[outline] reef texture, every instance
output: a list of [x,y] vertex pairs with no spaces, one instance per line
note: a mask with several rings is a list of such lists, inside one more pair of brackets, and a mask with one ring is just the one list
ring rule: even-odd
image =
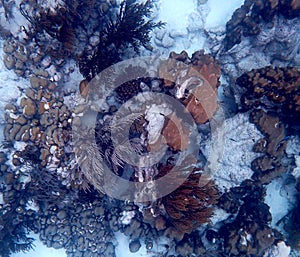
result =
[[[119,86],[106,98],[107,100],[97,118],[95,150],[98,146],[101,153],[99,157],[91,158],[93,151],[86,155],[79,149],[85,149],[89,147],[76,147],[79,160],[84,159],[80,166],[82,172],[92,186],[101,192],[103,191],[103,169],[100,162],[105,162],[115,174],[131,181],[146,182],[158,179],[169,173],[175,172],[171,177],[170,185],[176,184],[177,179],[175,169],[184,174],[193,168],[194,161],[175,163],[179,155],[186,156],[187,160],[195,139],[191,139],[192,129],[185,121],[185,115],[192,114],[192,123],[201,124],[209,121],[218,107],[217,100],[217,88],[219,84],[220,68],[211,56],[201,51],[194,53],[190,59],[185,51],[180,54],[171,53],[167,60],[162,60],[157,67],[158,78],[149,78],[148,72],[140,66],[131,66],[126,69],[127,75],[137,69],[140,78],[123,83]],[[150,208],[155,216],[166,212],[173,220],[173,225],[182,233],[189,233],[200,224],[208,221],[212,213],[211,207],[216,202],[217,192],[212,181],[207,178],[202,186],[198,185],[201,174],[196,174],[196,169],[194,174],[188,177],[182,186],[170,195],[150,204]],[[138,166],[128,162],[123,158],[128,154],[122,140],[116,144],[113,140],[123,138],[124,131],[116,129],[122,125],[128,126],[130,143],[136,153],[160,153],[166,143],[167,149],[160,157],[159,161],[147,167],[147,163],[143,163]],[[82,87],[89,91],[87,99],[92,97],[102,99],[104,94],[110,91],[100,83],[101,87],[92,81],[91,85],[82,83]],[[183,111],[176,110],[170,104],[164,103],[164,94],[182,104]],[[144,103],[148,92],[155,92],[157,96],[154,103],[150,106]],[[148,192],[152,192],[153,196],[161,191],[154,184],[154,188],[147,188]],[[113,74],[117,83],[124,74]],[[84,108],[85,113],[91,107],[84,104],[78,109]],[[144,191],[135,196],[137,200],[143,198]],[[122,113],[118,115],[117,108],[122,103]],[[95,158],[100,158],[99,165],[95,165]],[[125,102],[130,102],[134,98],[134,105],[129,105]],[[81,127],[78,131],[87,131],[86,128]],[[184,200],[189,194],[188,203]],[[85,145],[93,146],[92,142]],[[85,143],[87,136],[83,136]],[[91,165],[86,164],[91,160]],[[168,184],[163,186],[168,189]]]
[[276,112],[282,120],[286,123],[293,125],[299,124],[299,119],[296,118],[300,116],[300,71],[294,67],[288,67],[284,68],[267,66],[267,67],[259,69],[254,69],[240,76],[236,81],[237,85],[246,89],[245,93],[242,95],[241,102],[242,106],[246,109],[262,107],[268,110]]
[[281,235],[270,227],[269,224],[272,218],[269,208],[263,201],[265,190],[256,182],[252,180],[246,180],[238,187],[234,187],[222,195],[219,201],[219,206],[228,212],[237,215],[233,222],[225,222],[218,231],[214,232],[214,237],[217,243],[224,243],[224,252],[229,256],[262,256],[266,250],[271,251],[270,247],[278,240],[282,239]]
[[212,135],[212,139],[206,139],[204,135],[201,135],[201,141],[200,139],[201,150],[208,161],[208,168],[210,169],[210,173],[216,184],[221,191],[225,191],[233,187],[240,185],[241,182],[252,177],[253,173],[251,166],[252,161],[260,155],[257,153],[253,152],[253,147],[256,141],[262,138],[262,135],[255,125],[249,122],[249,113],[237,113],[234,117],[226,119],[222,125],[216,129],[216,130]]
[[22,149],[17,149],[12,156],[12,164],[15,166],[22,166],[29,162],[35,165],[40,169],[46,169],[51,171],[63,179],[65,184],[72,183],[69,176],[70,181],[67,183],[67,179],[70,170],[74,170],[76,166],[73,160],[74,156],[70,150],[70,139],[71,126],[73,118],[72,114],[68,108],[64,103],[64,98],[56,96],[54,92],[56,85],[43,77],[32,76],[30,80],[31,87],[26,89],[23,96],[19,98],[19,105],[9,104],[5,107],[6,111],[6,120],[7,124],[4,129],[4,137],[7,142],[20,142],[25,144]]
[[163,26],[162,22],[155,23],[151,18],[151,14],[153,5],[153,0],[148,0],[143,3],[138,3],[133,0],[126,0],[120,3],[119,11],[114,18],[109,17],[107,23],[104,27],[98,34],[98,41],[97,46],[93,54],[91,55],[87,52],[83,52],[83,55],[79,59],[79,67],[81,72],[85,78],[90,79],[94,77],[104,69],[122,60],[122,54],[124,54],[125,50],[131,47],[138,53],[141,46],[151,49],[149,33],[155,28],[159,28]]
[[232,16],[230,21],[227,22],[226,27],[226,35],[223,43],[224,45],[224,50],[226,51],[230,49],[235,45],[241,43],[243,35],[245,37],[250,36],[257,35],[261,32],[261,28],[260,23],[265,22],[272,22],[275,15],[281,15],[288,19],[293,19],[300,16],[300,4],[299,0],[269,0],[265,1],[259,0],[246,0],[243,5],[234,12]]
[[[193,123],[200,124],[207,122],[212,116],[218,107],[217,100],[217,87],[219,84],[220,69],[212,57],[199,51],[193,54],[190,59],[185,51],[180,54],[171,53],[169,58],[160,62],[157,69],[158,78],[149,78],[148,72],[140,66],[134,67],[135,66],[127,67],[125,76],[136,71],[140,78],[123,83],[117,87],[110,95],[106,96],[107,101],[102,105],[101,118],[97,120],[96,133],[96,141],[101,150],[103,158],[116,174],[132,173],[127,165],[124,171],[124,164],[120,158],[122,151],[122,144],[114,145],[111,136],[111,131],[119,126],[116,124],[112,124],[113,119],[121,124],[129,126],[130,130],[129,140],[134,146],[136,151],[161,151],[163,144],[163,137],[169,148],[169,155],[172,151],[179,152],[187,151],[190,140],[191,128],[183,122],[185,116],[191,113],[192,118],[194,118]],[[92,82],[84,87],[89,93],[86,98],[97,98],[102,99],[104,95],[111,90],[108,86],[102,85],[100,86]],[[146,181],[155,176],[159,177],[157,167],[150,172],[140,171],[134,166],[135,172],[130,176],[132,180]],[[101,169],[97,169],[97,176],[92,175],[93,169],[86,169],[87,177],[91,179],[90,183],[101,191],[101,181],[96,178],[102,175]],[[164,94],[172,98],[182,104],[184,113],[177,112],[171,105],[163,103]],[[145,105],[145,93],[150,92],[156,92],[158,97],[151,107]],[[116,112],[121,104],[127,101],[130,102],[133,97],[135,98],[135,105],[131,106],[124,104],[125,113],[119,116]],[[110,79],[115,79],[114,83],[118,84],[120,79],[125,74],[114,74]],[[86,113],[90,107],[86,105],[89,102],[77,106],[78,110],[82,109]],[[123,131],[116,131],[115,138],[122,138]],[[81,127],[80,131],[88,131]],[[162,114],[156,114],[159,109]],[[175,72],[171,73],[172,70],[175,68]],[[139,113],[142,109],[144,113]]]
[[[75,60],[78,64],[81,72],[86,78],[90,79],[107,67],[121,60],[126,51],[132,46],[137,53],[142,45],[143,46],[150,49],[150,39],[149,34],[152,29],[163,26],[161,22],[156,23],[150,18],[153,2],[149,0],[144,3],[137,3],[133,0],[127,0],[118,5],[116,1],[91,1],[87,0],[81,1],[69,1],[67,0],[55,2],[50,5],[42,1],[39,2],[21,1],[19,6],[12,2],[10,8],[17,8],[24,17],[26,21],[17,33],[7,35],[5,28],[1,29],[0,35],[8,40],[9,46],[4,46],[7,56],[5,56],[4,61],[8,69],[14,69],[18,75],[27,77],[31,73],[27,70],[49,68],[51,62],[56,62],[55,68],[57,73],[61,66],[69,59]],[[56,82],[61,79],[61,73],[55,77]]]
[[[128,247],[131,253],[137,253],[144,243],[147,253],[157,256],[180,257],[242,256],[251,257],[270,256],[281,249],[289,250],[288,246],[282,244],[284,237],[270,226],[271,216],[268,206],[263,202],[265,193],[264,185],[289,170],[284,159],[288,136],[299,124],[299,69],[290,67],[282,68],[267,66],[276,59],[284,62],[284,66],[297,64],[300,1],[288,0],[269,1],[246,0],[244,5],[236,11],[227,25],[227,30],[218,62],[210,55],[198,50],[190,58],[186,52],[171,53],[169,58],[160,62],[152,77],[151,63],[135,63],[121,71],[105,68],[125,58],[137,55],[141,46],[150,50],[150,31],[164,24],[151,19],[152,0],[141,2],[126,0],[119,5],[115,0],[59,1],[20,1],[20,12],[27,21],[17,32],[9,32],[0,25],[0,37],[5,40],[3,46],[5,67],[30,81],[30,87],[20,86],[19,99],[5,106],[4,142],[0,154],[0,255],[7,257],[12,253],[32,249],[33,238],[28,238],[28,232],[39,233],[41,241],[53,248],[65,248],[69,257],[94,257],[115,256],[116,232],[121,232],[130,239]],[[237,84],[241,94],[233,95],[231,90],[227,92],[229,97],[238,99],[235,112],[247,110],[225,121],[225,154],[223,159],[211,159],[198,152],[199,139],[212,137],[208,128],[219,107],[218,92],[221,66],[224,74]],[[114,174],[129,182],[148,182],[149,187],[134,191],[130,201],[112,199],[104,195],[103,164]],[[299,193],[297,204],[285,223],[285,228],[290,234],[288,240],[295,249],[299,246]],[[14,18],[12,9],[19,11],[15,1],[0,1],[7,21]],[[167,175],[169,179],[163,190],[176,184],[180,187],[161,197],[156,181]],[[74,71],[74,65],[78,65],[83,76],[77,76],[78,88],[74,91],[66,87]],[[127,161],[133,152],[139,156],[153,152],[160,160],[154,163],[151,158]],[[256,35],[242,51],[232,47],[241,42],[242,36]],[[89,125],[84,114],[97,111],[96,124]],[[254,62],[249,56],[251,46],[261,50]],[[225,214],[213,224],[213,215],[218,211]],[[92,79],[100,73],[103,80],[97,85]],[[146,94],[157,93],[150,105]],[[232,148],[241,152],[238,161]],[[130,147],[123,142],[125,134],[128,138]],[[174,110],[173,101],[183,108]],[[221,165],[214,171],[212,161]],[[115,181],[111,180],[108,187],[114,189]],[[146,198],[150,194],[156,200],[150,201]],[[126,193],[122,188],[117,188],[119,194]],[[113,91],[110,85],[118,85]],[[192,124],[188,124],[188,117],[192,119]],[[219,49],[212,47],[213,54]],[[278,58],[278,49],[283,49]],[[128,129],[124,134],[124,126]]]
[[300,246],[300,232],[299,234],[300,229],[299,225],[300,219],[300,211],[299,213],[300,207],[300,181],[299,176],[296,181],[297,181],[296,187],[297,191],[296,199],[296,203],[294,207],[291,212],[286,216],[289,216],[285,220],[284,228],[287,235],[288,242],[291,246],[292,248],[298,250],[299,252]]
[[[28,20],[29,24],[24,30],[26,35],[25,40],[34,42],[41,47],[42,52],[46,53],[54,57],[71,56],[75,57],[82,53],[86,47],[92,51],[92,46],[96,46],[100,42],[99,37],[99,30],[108,23],[108,17],[114,13],[116,13],[117,5],[115,1],[71,1],[65,0],[67,1],[61,1],[48,5],[42,2],[33,2],[33,3],[25,1],[21,2],[20,7],[21,14]],[[52,44],[48,44],[50,40]]]

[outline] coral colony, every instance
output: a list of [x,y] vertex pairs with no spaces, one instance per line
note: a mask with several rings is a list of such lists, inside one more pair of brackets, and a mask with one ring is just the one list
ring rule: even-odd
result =
[[[160,33],[167,35],[167,24],[154,18],[157,1],[71,0],[36,1],[28,0],[0,0],[0,34],[3,66],[0,70],[15,72],[12,80],[20,82],[15,88],[6,83],[12,97],[4,101],[2,122],[3,140],[0,155],[0,256],[7,257],[17,253],[31,251],[35,248],[33,234],[37,234],[41,242],[50,248],[65,249],[67,257],[118,257],[117,248],[122,236],[127,237],[129,253],[143,252],[144,256],[186,257],[199,256],[280,257],[299,256],[300,244],[300,174],[299,170],[300,80],[300,0],[245,0],[244,4],[234,12],[224,32],[208,30],[204,32],[208,47],[194,51],[169,52],[167,57],[156,56],[158,46],[164,46],[164,52],[173,42],[161,36],[161,43],[157,43]],[[269,186],[278,181],[282,184],[280,195],[286,194],[291,203],[285,215],[273,226],[274,214],[265,200]],[[199,11],[207,1],[197,1]],[[189,33],[201,33],[194,30]]]

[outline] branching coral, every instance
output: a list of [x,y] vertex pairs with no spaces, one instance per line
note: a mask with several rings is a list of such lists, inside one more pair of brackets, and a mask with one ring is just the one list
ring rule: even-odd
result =
[[[73,28],[73,24],[75,24],[75,19],[79,20],[79,15],[74,12],[73,7],[69,6],[60,5],[56,6],[57,10],[53,10],[51,7],[44,8],[36,2],[35,4],[30,6],[30,10],[27,10],[25,3],[20,3],[20,11],[23,16],[30,22],[30,29],[25,30],[28,37],[33,40],[47,52],[54,54],[69,54],[72,52],[75,42],[75,33]],[[56,49],[46,44],[44,37],[48,35],[62,43],[62,45],[55,45]]]
[[288,67],[284,68],[267,66],[269,67],[259,69],[255,69],[240,76],[236,81],[237,85],[246,89],[246,91],[243,95],[241,101],[244,108],[248,109],[254,107],[262,107],[272,111],[276,111],[281,119],[286,123],[293,125],[299,124],[299,119],[296,118],[300,116],[300,71],[294,67]]
[[0,253],[2,257],[8,257],[12,254],[14,253],[25,252],[29,251],[33,249],[33,243],[34,239],[26,236],[26,231],[24,227],[23,228],[21,224],[17,225],[12,225],[13,220],[14,216],[12,216],[10,212],[9,215],[5,215],[4,217],[0,217],[0,224],[1,228],[0,237],[1,242],[0,249]]
[[19,181],[19,176],[16,176],[12,170],[8,169],[1,179],[3,179],[6,185],[1,188],[0,192],[3,197],[3,203],[0,204],[0,242],[1,240],[0,249],[0,255],[4,257],[8,257],[11,253],[25,252],[30,250],[33,248],[33,244],[34,239],[27,236],[29,231],[34,230],[31,218],[36,219],[34,212],[26,211],[24,205],[28,196],[22,192],[22,182]]
[[[29,28],[25,28],[26,35],[38,45],[45,52],[56,58],[61,58],[62,56],[71,57],[78,61],[81,73],[89,80],[105,68],[121,60],[121,56],[128,47],[133,47],[136,52],[139,52],[140,45],[149,48],[150,39],[149,34],[152,29],[163,26],[161,22],[156,23],[150,18],[153,1],[149,0],[143,3],[139,3],[135,0],[128,0],[121,2],[119,12],[116,13],[116,4],[111,1],[92,1],[88,0],[80,1],[70,1],[67,0],[58,2],[54,7],[37,2],[29,6],[25,2],[20,4],[20,10],[22,14],[30,23]],[[50,45],[49,40],[52,42]]]

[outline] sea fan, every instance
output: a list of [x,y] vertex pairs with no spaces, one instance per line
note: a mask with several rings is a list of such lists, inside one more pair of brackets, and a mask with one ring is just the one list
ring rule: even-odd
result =
[[33,243],[34,239],[27,236],[27,232],[30,228],[27,228],[26,222],[21,222],[17,223],[16,212],[10,211],[0,217],[0,242],[1,240],[0,249],[0,256],[5,257],[9,257],[11,253],[25,252],[33,249]]
[[212,207],[217,201],[218,197],[218,192],[213,182],[204,177],[201,172],[196,168],[192,173],[182,185],[173,192],[163,198],[162,201],[165,209],[167,213],[171,219],[172,224],[181,232],[189,234],[198,226],[209,221],[209,219],[213,213],[213,209]]

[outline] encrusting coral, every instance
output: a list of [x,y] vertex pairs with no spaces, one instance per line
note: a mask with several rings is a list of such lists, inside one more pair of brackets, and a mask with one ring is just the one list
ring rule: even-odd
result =
[[[255,184],[255,182],[249,180],[244,182],[240,187],[232,188],[231,193],[235,195],[237,198],[233,200],[232,204],[225,207],[227,211],[234,213],[238,211],[235,221],[224,224],[219,230],[217,234],[218,238],[223,240],[224,252],[231,256],[262,256],[266,250],[272,245],[276,238],[275,233],[268,225],[272,218],[268,206],[263,202],[264,190]],[[236,204],[239,206],[235,211],[231,209],[232,205]],[[224,203],[223,200],[220,201]],[[231,207],[227,209],[230,205]]]
[[73,178],[66,182],[71,170],[76,166],[72,160],[74,154],[67,148],[70,148],[70,139],[71,126],[73,118],[72,114],[68,107],[64,104],[64,99],[55,93],[56,85],[47,79],[42,77],[32,76],[30,80],[32,86],[27,88],[20,100],[20,105],[8,104],[6,107],[6,125],[4,129],[4,136],[6,141],[13,142],[26,143],[22,149],[17,149],[12,156],[12,161],[15,166],[22,166],[29,162],[35,165],[41,170],[45,169],[50,170],[63,179],[67,184],[73,180]]
[[252,161],[251,166],[254,172],[252,178],[259,181],[263,183],[268,183],[275,177],[279,176],[285,171],[285,167],[282,163],[282,159],[285,154],[285,150],[287,145],[287,141],[285,140],[286,134],[285,128],[283,124],[277,116],[273,114],[267,113],[262,110],[253,110],[250,115],[250,121],[256,125],[258,129],[262,132],[265,137],[259,140],[254,146],[254,151],[259,153],[263,153],[264,155],[259,157]]
[[224,47],[225,51],[231,49],[234,45],[239,44],[242,40],[242,36],[249,36],[258,35],[261,30],[260,24],[262,21],[267,22],[272,22],[275,15],[281,15],[288,19],[299,17],[300,13],[300,4],[299,0],[265,0],[267,1],[259,0],[245,0],[243,5],[234,12],[231,18],[226,25],[226,35],[224,41]]

